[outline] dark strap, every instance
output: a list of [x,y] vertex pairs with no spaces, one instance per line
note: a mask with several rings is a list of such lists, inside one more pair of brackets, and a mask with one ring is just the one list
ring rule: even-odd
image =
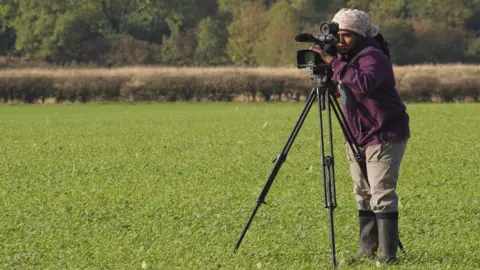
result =
[[363,49],[358,53],[350,60],[349,60],[347,64],[339,73],[337,77],[337,81],[341,81],[339,80],[341,76],[342,76],[345,69],[351,66],[356,59],[362,55],[364,51],[365,51],[370,47],[367,47]]
[[[350,66],[351,66],[354,61],[363,54],[363,53],[368,47],[367,47],[363,49],[350,60],[349,60],[347,64],[339,73],[337,79],[338,83],[337,82],[337,87],[340,88],[340,84],[342,84],[341,80],[338,80],[343,74],[344,70]],[[357,151],[359,151],[363,161],[356,160],[366,180],[368,185],[370,186],[367,175],[366,160],[365,155],[361,153],[361,151],[357,146]],[[350,91],[349,87],[343,86],[345,91]]]

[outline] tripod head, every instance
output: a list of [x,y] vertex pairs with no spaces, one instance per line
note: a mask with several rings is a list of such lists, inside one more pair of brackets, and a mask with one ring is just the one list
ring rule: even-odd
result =
[[321,64],[311,68],[311,79],[315,88],[317,88],[322,92],[326,92],[331,91],[335,92],[335,87],[336,89],[334,82],[331,80],[333,75],[333,69],[329,68],[327,64]]

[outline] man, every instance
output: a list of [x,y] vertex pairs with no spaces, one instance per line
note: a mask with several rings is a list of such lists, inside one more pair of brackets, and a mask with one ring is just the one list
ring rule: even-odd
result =
[[360,146],[360,151],[365,158],[363,162],[357,162],[347,144],[347,156],[349,161],[351,176],[354,182],[354,191],[358,210],[360,233],[360,247],[352,262],[374,258],[379,246],[382,253],[373,262],[383,264],[398,264],[396,254],[398,247],[398,198],[396,191],[400,166],[410,134],[409,125],[409,117],[397,91],[395,87],[395,78],[388,48],[382,37],[378,32],[378,26],[372,25],[369,16],[364,12],[354,9],[341,9],[334,17],[332,21],[339,24],[339,42],[335,46],[338,53],[335,57],[318,48],[314,48],[334,71],[332,79],[337,85],[340,93],[343,112],[356,142]]

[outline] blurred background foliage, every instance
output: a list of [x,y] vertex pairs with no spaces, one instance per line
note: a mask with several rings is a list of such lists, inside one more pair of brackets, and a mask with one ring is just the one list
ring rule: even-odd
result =
[[9,59],[19,59],[31,63],[37,61],[54,65],[73,65],[116,66],[139,65],[199,66],[239,65],[246,66],[295,66],[296,50],[310,45],[295,43],[294,36],[301,32],[317,32],[320,22],[329,21],[341,7],[359,8],[369,13],[373,23],[380,25],[380,29],[392,47],[392,59],[395,65],[406,65],[426,63],[480,63],[480,0],[315,0],[93,0],[0,0],[0,65],[8,63]]

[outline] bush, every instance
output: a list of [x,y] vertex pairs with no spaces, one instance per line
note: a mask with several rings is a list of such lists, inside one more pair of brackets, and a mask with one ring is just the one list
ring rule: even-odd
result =
[[40,78],[34,77],[16,78],[0,77],[0,97],[4,103],[13,102],[33,103],[38,100],[42,100],[43,102],[48,98],[55,96],[54,91],[53,83],[53,79],[49,78]]
[[142,65],[147,65],[161,62],[161,50],[160,45],[153,43],[149,43],[145,41],[138,40],[128,35],[115,35],[107,38],[104,46],[106,51],[101,61],[97,61],[100,66],[119,66]]
[[438,93],[440,85],[439,79],[435,77],[423,75],[407,75],[401,79],[399,84],[400,94],[403,100],[418,102],[426,102],[431,100],[434,93]]
[[[151,101],[302,101],[313,87],[309,72],[297,69],[239,68],[139,68],[99,69],[36,69],[28,70],[20,69],[0,71],[0,100],[5,103],[19,102],[28,103],[36,103],[49,101],[60,102],[110,102],[121,101],[126,102]],[[397,88],[403,100],[409,102],[451,102],[468,100],[478,102],[480,83],[477,78],[480,74],[480,67],[461,65],[423,66],[395,67]]]
[[53,86],[56,102],[81,102],[83,103],[93,101],[119,101],[120,90],[123,84],[126,79],[119,77],[102,78],[102,77],[69,77],[65,78],[58,78]]

